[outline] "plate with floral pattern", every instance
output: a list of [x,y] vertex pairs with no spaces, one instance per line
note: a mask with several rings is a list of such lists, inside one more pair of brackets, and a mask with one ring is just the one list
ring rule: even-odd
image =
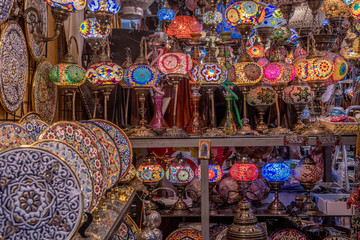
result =
[[350,240],[350,238],[343,236],[329,236],[323,239],[324,240]]
[[33,119],[34,120],[29,120],[19,123],[31,136],[34,142],[35,142],[40,135],[48,126],[48,124],[47,124],[41,120]]
[[296,240],[310,240],[310,238],[303,232],[299,230],[291,228],[284,228],[286,229],[282,229],[272,234],[270,238],[272,240],[289,240],[287,239]]
[[36,119],[39,120],[43,120],[39,114],[35,112],[29,112],[23,116],[19,121],[19,123],[21,123],[25,121],[30,120]]
[[201,234],[202,233],[194,229],[188,228],[184,228],[186,229],[179,229],[171,233],[166,240],[200,240],[202,239]]
[[106,167],[103,162],[95,141],[88,133],[83,127],[76,123],[63,121],[65,122],[58,122],[51,125],[40,135],[39,140],[48,139],[56,139],[67,143],[76,149],[83,158],[88,165],[91,175],[94,180],[94,201],[93,208],[97,206],[103,193],[105,192],[106,188],[107,181],[105,172],[107,171]]
[[17,124],[13,123],[2,123],[0,126],[0,141],[4,148],[9,148],[18,146],[23,145],[28,145],[32,143],[33,141],[31,135],[21,126]]
[[137,239],[135,237],[139,230],[138,226],[136,224],[132,218],[128,215],[126,215],[123,222],[121,224],[113,239],[114,240],[133,240]]
[[81,184],[81,188],[84,196],[84,211],[88,212],[92,209],[93,201],[93,180],[88,166],[85,161],[77,151],[73,147],[66,143],[61,141],[52,139],[53,140],[42,140],[34,143],[33,145],[50,151],[58,155],[69,164],[77,175]]
[[8,149],[0,153],[0,177],[1,181],[0,216],[0,231],[4,239],[20,239],[24,240],[41,239],[71,239],[76,232],[82,220],[83,208],[83,200],[80,183],[76,175],[69,165],[57,155],[46,150],[32,146],[27,146]]
[[121,169],[121,162],[119,153],[114,141],[106,131],[96,123],[88,121],[81,121],[81,124],[85,126],[91,130],[99,141],[102,143],[105,148],[105,149],[109,156],[108,160],[109,170],[109,176],[108,181],[107,188],[110,188],[116,185],[120,177]]
[[92,120],[90,121],[94,122],[100,126],[107,131],[107,132],[112,138],[115,142],[117,147],[120,154],[121,164],[121,171],[120,178],[124,177],[127,172],[129,169],[132,162],[132,149],[131,144],[127,135],[116,125],[115,124],[105,120]]

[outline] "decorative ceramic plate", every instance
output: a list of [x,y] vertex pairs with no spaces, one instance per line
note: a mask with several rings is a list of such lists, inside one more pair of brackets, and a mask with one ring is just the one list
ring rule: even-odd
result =
[[25,121],[36,119],[38,120],[42,120],[41,116],[38,113],[34,112],[29,112],[23,116],[19,121],[19,123],[21,123]]
[[135,222],[133,220],[129,215],[126,215],[123,222],[122,223],[115,235],[113,239],[114,240],[133,240],[137,239],[135,237],[139,229]]
[[202,239],[201,234],[202,233],[194,229],[187,228],[185,229],[179,229],[171,233],[166,240],[200,240]]
[[13,4],[14,0],[4,0],[1,2],[0,9],[0,23],[3,23],[8,17],[11,11]]
[[11,21],[5,25],[1,32],[0,53],[0,97],[1,103],[5,110],[9,112],[15,112],[22,104],[25,92],[28,74],[28,56],[26,43],[24,34],[19,24],[13,21]]
[[224,224],[217,224],[211,227],[210,228],[210,240],[216,240],[218,235],[223,231],[223,230],[228,228],[228,226]]
[[129,169],[125,176],[122,178],[121,178],[119,182],[124,183],[130,182],[136,175],[136,170],[133,164],[131,164]]
[[27,146],[6,150],[0,153],[0,165],[1,195],[0,231],[5,239],[21,239],[25,240],[38,239],[70,239],[76,232],[78,227],[81,222],[83,211],[83,201],[80,184],[78,178],[69,165],[58,156],[44,149]]
[[343,236],[329,236],[323,239],[324,240],[350,240],[350,238]]
[[227,230],[227,228],[223,230],[217,235],[215,240],[226,240],[226,236],[228,228]]
[[50,123],[52,122],[56,113],[57,99],[57,87],[49,78],[49,72],[52,67],[51,63],[47,61],[42,61],[39,65],[34,75],[32,95],[32,100],[33,108],[41,117],[45,122]]
[[120,178],[122,178],[127,172],[132,162],[132,147],[127,135],[116,125],[108,121],[102,120],[92,120],[90,121],[94,122],[100,126],[107,131],[107,132],[112,138],[115,142],[117,147],[120,154],[121,164],[121,171]]
[[101,127],[97,124],[93,122],[87,121],[81,121],[81,124],[85,126],[91,130],[99,141],[102,143],[105,148],[105,149],[109,156],[108,160],[109,172],[108,170],[109,176],[108,181],[107,188],[110,188],[116,185],[120,177],[121,169],[121,162],[119,152],[115,144],[115,143],[108,133]]
[[81,184],[81,188],[84,196],[84,211],[91,211],[93,202],[93,182],[88,166],[84,160],[81,156],[73,147],[66,143],[58,140],[43,140],[36,142],[32,145],[43,148],[58,155],[64,159],[72,168],[78,177]]
[[[45,51],[45,43],[43,42],[36,42],[33,34],[32,31],[34,31],[30,23],[26,23],[25,26],[25,31],[30,52],[32,56],[35,60],[39,60],[43,55]],[[48,22],[47,15],[47,8],[45,2],[42,0],[26,0],[25,3],[25,9],[32,7],[36,9],[40,15],[41,27],[40,26],[41,33],[42,35],[47,36],[47,32],[48,28],[47,23]],[[28,17],[36,17],[29,12],[27,16]],[[32,22],[29,19],[28,22]]]
[[35,120],[29,120],[19,123],[30,135],[32,137],[33,141],[36,141],[39,136],[48,126],[49,125],[44,122],[43,121],[34,119]]
[[28,145],[32,143],[33,141],[31,135],[21,126],[17,124],[13,123],[4,123],[0,125],[0,140],[1,144],[6,148],[4,149],[15,147],[22,145]]
[[78,124],[71,122],[58,122],[51,125],[40,135],[39,140],[46,139],[57,139],[63,141],[67,143],[76,149],[84,159],[87,164],[88,164],[91,175],[94,180],[94,202],[93,207],[96,207],[99,202],[101,197],[105,191],[107,182],[106,173],[107,169],[103,162],[95,141],[88,133],[83,127]]
[[286,229],[282,229],[272,234],[270,238],[272,240],[289,240],[287,239],[296,240],[311,240],[301,231],[296,229],[288,228],[284,228]]

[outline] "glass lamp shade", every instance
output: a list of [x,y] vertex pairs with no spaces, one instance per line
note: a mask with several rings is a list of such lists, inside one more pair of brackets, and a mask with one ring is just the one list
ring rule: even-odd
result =
[[278,7],[286,5],[296,5],[306,2],[306,0],[274,0],[273,2],[272,0],[272,5]]
[[109,12],[115,14],[120,10],[121,4],[120,0],[89,0],[88,2],[88,6],[91,12]]
[[323,11],[319,8],[316,19],[313,17],[311,9],[306,5],[300,5],[295,8],[293,16],[289,19],[288,26],[292,28],[298,29],[303,28],[312,28],[321,27],[325,19],[325,15]]
[[290,29],[291,28],[289,28],[285,26],[281,26],[283,27],[279,27],[275,28],[272,34],[271,38],[276,41],[280,43],[283,43],[291,37],[292,33]]
[[157,12],[157,16],[160,21],[171,21],[175,18],[176,14],[174,10],[165,8],[166,9],[161,9]]
[[354,0],[343,0],[346,4],[350,5],[354,2],[356,1]]
[[[218,182],[222,179],[223,175],[223,171],[221,167],[222,166],[220,166],[216,164],[209,164],[208,169],[209,178],[209,182]],[[201,165],[199,165],[196,170],[195,174],[196,178],[201,179]]]
[[197,21],[195,17],[183,15],[181,15],[175,17],[169,26],[165,31],[167,35],[172,39],[174,35],[175,36],[179,39],[191,39],[191,33],[201,33],[203,29],[202,25]]
[[100,29],[100,25],[96,19],[97,18],[91,18],[84,20],[80,25],[80,34],[81,34],[83,38],[87,39],[94,38],[103,39],[108,37],[110,33],[110,26],[107,26],[107,28],[106,32],[103,33]]
[[330,52],[323,52],[325,58],[333,62],[333,73],[329,79],[325,82],[325,85],[330,85],[335,83],[343,79],[346,75],[348,71],[348,67],[347,63],[344,58],[340,56],[337,54]]
[[204,24],[209,25],[218,25],[222,20],[222,14],[220,12],[216,11],[207,11],[203,16],[203,20]]
[[123,76],[123,69],[118,65],[114,63],[108,62],[101,62],[103,63],[98,63],[91,66],[87,69],[86,75],[86,79],[93,84],[98,85],[109,85],[118,83],[122,78]]
[[86,6],[86,0],[44,0],[45,3],[52,7],[56,8],[70,12],[75,12],[83,10]]
[[190,56],[186,54],[182,53],[170,52],[172,53],[166,53],[161,56],[158,61],[158,67],[159,71],[167,75],[172,75],[170,74],[177,75],[184,75],[188,73],[192,68],[193,64],[192,65],[192,60]]
[[262,67],[263,67],[269,63],[268,59],[265,57],[261,58],[256,62]]
[[254,62],[240,62],[232,65],[232,66],[229,70],[228,77],[229,81],[230,81],[239,86],[245,86],[249,85],[250,86],[255,84],[259,82],[263,76],[263,68],[258,64]]
[[295,69],[291,64],[284,62],[275,62],[267,64],[264,68],[264,71],[263,80],[266,84],[273,85],[284,85],[293,80],[295,76]]
[[291,170],[290,168],[286,163],[282,162],[276,162],[272,163],[268,163],[264,166],[262,170],[262,174],[265,179],[270,182],[282,182],[288,180],[291,175]]
[[240,2],[236,2],[228,7],[225,13],[225,16],[227,20],[230,25],[235,26],[243,24],[251,24],[255,25],[259,24],[264,20],[265,16],[265,10],[263,6],[259,3],[251,1],[238,1]]
[[326,16],[326,18],[339,17],[350,17],[350,9],[348,5],[342,0],[324,0],[324,1],[321,8],[325,14]]
[[274,104],[275,102],[275,93],[272,87],[268,86],[259,86],[249,92],[247,96],[247,103],[251,106],[270,106]]
[[295,179],[302,183],[315,183],[322,179],[323,175],[323,169],[319,166],[315,164],[314,160],[309,157],[304,157],[306,158],[303,158],[299,165],[298,164],[294,170],[294,175]]
[[252,163],[235,163],[230,169],[230,175],[234,180],[239,181],[250,182],[255,180],[258,176],[259,172],[258,173],[258,168]]
[[142,163],[138,168],[136,172],[136,175],[139,180],[146,183],[154,183],[160,181],[164,176],[165,175],[164,170],[158,163],[153,155],[150,155],[146,157]]
[[287,39],[285,43],[287,44],[291,44],[296,45],[298,42],[298,35],[295,29],[294,28],[290,28],[291,32],[291,36]]
[[190,182],[191,182],[194,177],[194,172],[189,165],[185,159],[181,158],[178,158],[172,162],[169,166],[166,172],[166,177],[171,183],[176,184],[186,184]]
[[265,49],[263,45],[255,45],[251,46],[251,47],[247,49],[249,55],[253,58],[261,58],[265,56]]
[[351,14],[355,19],[359,20],[360,18],[360,0],[353,2],[350,6],[350,10]]
[[255,27],[273,27],[275,28],[283,25],[286,24],[286,20],[285,20],[281,10],[269,4],[263,4],[265,9],[265,16],[263,21],[258,25]]
[[294,66],[296,70],[296,73],[297,77],[310,84],[313,83],[323,82],[330,78],[333,72],[333,66],[332,62],[326,59],[322,58],[318,58],[306,59],[306,56],[302,56],[294,60]]
[[220,64],[214,63],[204,63],[194,67],[192,74],[193,78],[193,80],[201,85],[209,85],[220,84],[226,80],[227,78],[227,70],[225,66]]
[[129,86],[136,87],[150,87],[155,86],[159,79],[159,74],[157,70],[154,67],[146,65],[135,65],[127,69],[124,78],[126,82]]
[[353,48],[345,47],[340,50],[340,55],[343,57],[348,60],[352,59],[356,59],[360,57],[360,54],[355,51],[354,50]]
[[249,42],[251,46],[255,45],[259,45],[263,42],[262,41],[261,37],[257,35],[254,35],[249,38]]
[[50,69],[49,76],[50,80],[54,83],[59,86],[65,86],[72,87],[70,86],[76,87],[81,85],[86,81],[85,74],[85,69],[80,66],[76,64],[59,63]]
[[311,90],[309,86],[307,85],[291,85],[287,87],[286,87],[283,92],[283,99],[285,103],[292,105],[298,104],[301,105],[305,105],[311,102]]

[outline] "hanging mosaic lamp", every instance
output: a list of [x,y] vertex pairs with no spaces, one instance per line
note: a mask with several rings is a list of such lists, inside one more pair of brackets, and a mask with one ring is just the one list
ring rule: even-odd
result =
[[[303,4],[295,7],[294,15],[290,18],[290,19],[288,23],[288,27],[296,29],[297,32],[302,36],[302,35],[306,35],[311,29],[321,27],[325,19],[325,15],[323,11],[320,9],[318,11],[315,20],[311,10],[307,4]],[[303,31],[300,34],[299,30]]]
[[89,18],[85,20],[80,24],[80,33],[83,38],[87,40],[92,39],[104,39],[108,37],[110,33],[110,26],[108,27],[106,32],[101,32],[100,27],[100,25],[96,19],[97,18]]
[[259,24],[264,20],[265,16],[265,11],[263,6],[259,3],[251,1],[238,1],[240,2],[236,2],[228,7],[225,14],[227,20],[230,25],[237,27],[243,24],[251,24],[255,25]]
[[348,5],[350,5],[356,1],[357,0],[342,0]]
[[65,11],[72,12],[77,12],[83,10],[86,6],[86,0],[44,0],[45,3],[54,8],[57,8]]
[[167,29],[165,29],[166,34],[172,39],[174,35],[178,39],[191,39],[191,33],[201,33],[203,29],[202,25],[197,21],[195,17],[183,15],[181,15],[175,17]]
[[264,6],[265,12],[265,16],[263,21],[258,25],[254,28],[265,27],[275,27],[273,28],[279,27],[285,24],[286,24],[286,20],[285,20],[283,15],[280,9],[269,4],[263,4]]
[[255,45],[251,46],[251,47],[247,49],[249,55],[254,59],[259,59],[265,56],[265,49],[263,45]]
[[90,11],[95,13],[98,12],[102,12],[102,14],[115,14],[119,11],[121,7],[121,3],[120,0],[88,0],[88,6],[90,10]]
[[334,18],[342,17],[346,18],[350,17],[350,9],[348,5],[342,0],[324,0],[321,9],[324,12],[327,19]]

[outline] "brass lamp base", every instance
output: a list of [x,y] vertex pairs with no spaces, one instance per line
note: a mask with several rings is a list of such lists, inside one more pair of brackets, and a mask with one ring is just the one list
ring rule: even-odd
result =
[[316,122],[310,122],[309,125],[302,129],[301,134],[306,135],[315,135],[330,134],[330,132],[326,129],[318,125],[320,124]]
[[158,135],[155,132],[148,128],[144,125],[141,125],[132,130],[130,136],[133,137],[140,137],[138,138],[147,137],[154,137]]
[[175,137],[182,138],[186,138],[190,136],[182,129],[177,127],[178,126],[174,126],[171,128],[167,128],[165,134],[164,132],[163,136]]
[[318,211],[318,209],[315,203],[312,201],[311,196],[311,190],[315,187],[315,183],[301,183],[301,184],[306,191],[306,198],[304,203],[303,210],[307,215],[316,215]]
[[279,215],[284,214],[286,209],[284,205],[279,199],[279,193],[278,195],[281,185],[284,183],[282,182],[270,182],[270,184],[273,188],[275,191],[275,197],[274,201],[270,203],[268,207],[267,212],[274,214],[278,214]]
[[210,129],[206,129],[202,135],[204,137],[225,137],[226,135],[223,130],[216,128],[208,128]]
[[185,202],[184,202],[182,198],[178,198],[178,201],[175,203],[170,211],[173,215],[177,215],[180,216],[186,214],[191,213],[190,209],[189,208]]
[[290,130],[286,128],[284,128],[280,126],[275,128],[270,129],[267,133],[269,135],[285,135],[290,134]]
[[242,125],[241,129],[237,131],[237,135],[259,135],[259,133],[255,130],[251,129],[251,126],[250,125],[245,123],[245,124]]

